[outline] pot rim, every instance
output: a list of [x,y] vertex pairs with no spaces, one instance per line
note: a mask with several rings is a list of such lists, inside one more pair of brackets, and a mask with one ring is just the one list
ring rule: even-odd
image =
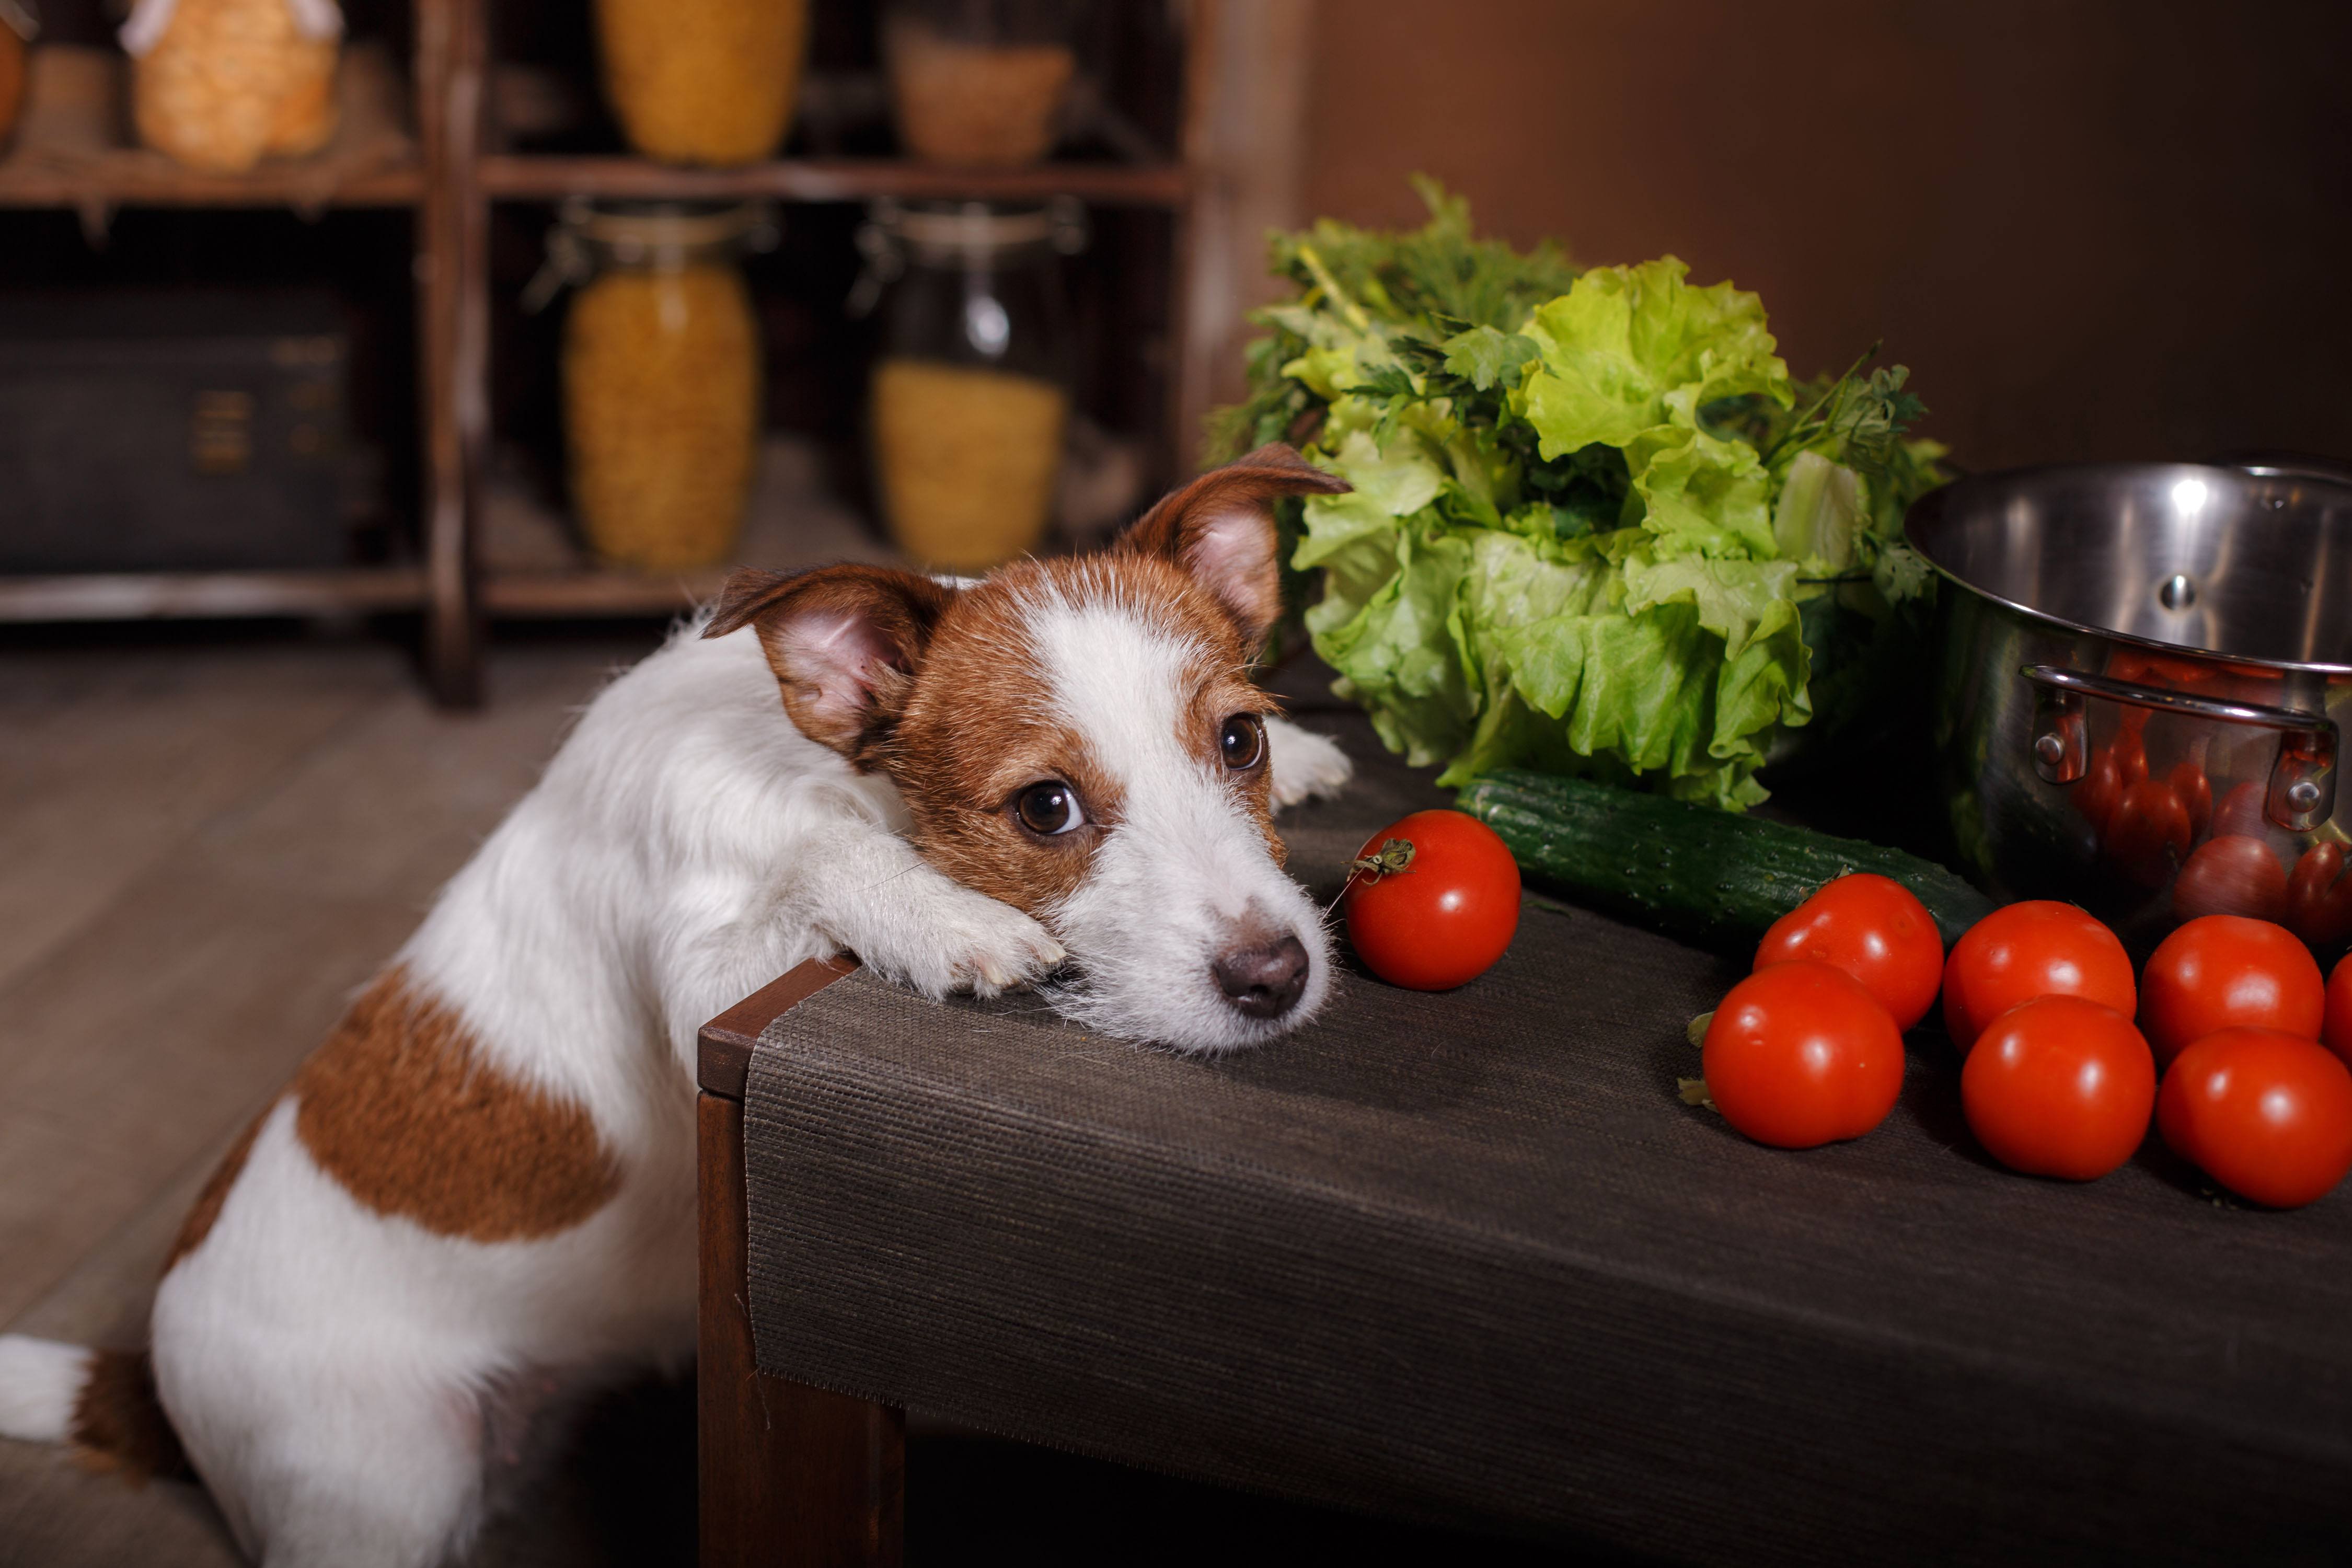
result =
[[[2263,463],[2233,464],[2105,462],[2041,464],[1952,480],[1919,497],[1906,512],[1904,541],[1942,579],[1979,598],[2040,624],[2072,634],[2095,637],[2173,657],[2214,663],[2329,677],[2352,677],[2352,663],[2291,661],[2237,654],[2166,641],[2111,628],[2074,621],[2001,595],[1966,580],[1934,556],[1922,542],[1917,532],[1923,520],[1941,516],[1952,492],[1988,479],[2011,479],[2046,474],[2077,474],[2096,470],[2198,468],[2263,477],[2280,471]],[[2305,482],[2331,482],[2317,475],[2302,475]]]

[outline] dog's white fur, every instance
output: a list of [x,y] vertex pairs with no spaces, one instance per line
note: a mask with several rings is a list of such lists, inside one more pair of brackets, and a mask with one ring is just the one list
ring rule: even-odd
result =
[[[897,789],[803,734],[779,712],[777,682],[751,628],[705,641],[689,626],[596,698],[537,784],[446,888],[399,956],[415,984],[461,1020],[488,1066],[584,1108],[625,1176],[614,1197],[584,1222],[543,1239],[485,1244],[436,1234],[365,1207],[316,1163],[297,1135],[291,1099],[270,1110],[209,1233],[163,1280],[152,1321],[155,1376],[163,1406],[243,1545],[268,1564],[429,1565],[464,1549],[479,1522],[499,1440],[485,1411],[551,1373],[688,1358],[694,1347],[696,1215],[693,1086],[698,1026],[772,977],[807,958],[849,948],[877,971],[929,993],[990,992],[1039,977],[1075,952],[1087,978],[1062,1001],[1117,1031],[1202,1049],[1250,1043],[1309,1015],[1328,984],[1328,944],[1312,902],[1279,869],[1234,794],[1175,743],[1178,642],[1131,615],[1045,598],[1033,607],[1031,631],[1052,673],[1051,704],[1126,786],[1125,811],[1079,890],[1040,921],[950,880],[915,853]],[[1223,1005],[1203,968],[1220,932],[1244,917],[1295,931],[1315,959],[1309,988],[1289,1018],[1252,1020]],[[55,1441],[66,1431],[88,1352],[0,1336],[0,1433]],[[1273,795],[1282,805],[1338,788],[1349,768],[1330,742],[1275,720],[1268,723]]]

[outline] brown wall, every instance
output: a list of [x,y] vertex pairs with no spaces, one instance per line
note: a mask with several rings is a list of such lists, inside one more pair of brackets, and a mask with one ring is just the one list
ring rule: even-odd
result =
[[1387,225],[1418,221],[1405,174],[1424,169],[1471,197],[1481,226],[1523,243],[1554,234],[1588,263],[1679,254],[1701,283],[1726,278],[1760,292],[1792,371],[1838,367],[1879,336],[1933,411],[1924,426],[1972,468],[2072,458],[2198,456],[2237,445],[2288,446],[2352,457],[2352,3],[2200,5],[2130,0],[1798,0],[1736,5],[1712,0],[1319,0],[1305,160],[1307,212]]

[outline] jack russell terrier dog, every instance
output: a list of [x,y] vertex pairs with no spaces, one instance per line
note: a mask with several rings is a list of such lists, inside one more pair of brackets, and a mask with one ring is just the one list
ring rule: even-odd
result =
[[515,1434],[544,1401],[526,1393],[621,1366],[689,1359],[696,1323],[695,1047],[698,1025],[795,963],[847,948],[881,974],[933,995],[1040,983],[1059,1010],[1108,1032],[1197,1052],[1265,1042],[1316,1014],[1332,982],[1320,911],[1284,870],[1272,808],[1339,787],[1349,765],[1331,742],[1283,723],[1246,672],[1279,608],[1274,499],[1349,487],[1273,445],[1169,495],[1102,554],[1014,563],[975,584],[851,564],[790,575],[739,570],[713,608],[596,698],[536,785],[444,890],[422,925],[228,1155],[186,1218],[154,1300],[149,1355],[0,1336],[0,1434],[65,1443],[132,1472],[194,1468],[247,1552],[267,1564],[430,1568],[468,1549]]

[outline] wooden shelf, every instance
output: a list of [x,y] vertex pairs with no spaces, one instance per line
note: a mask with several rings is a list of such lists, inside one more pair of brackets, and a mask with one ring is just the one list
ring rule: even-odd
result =
[[790,570],[839,561],[905,565],[845,502],[824,490],[820,452],[805,438],[773,433],[765,439],[741,530],[727,564],[679,571],[639,573],[601,566],[578,545],[575,530],[537,496],[512,465],[492,464],[478,497],[475,518],[481,608],[491,618],[673,616],[716,598],[732,563]]
[[973,168],[896,159],[787,159],[733,168],[699,168],[670,165],[631,156],[541,156],[499,154],[483,157],[478,164],[481,190],[494,199],[552,201],[573,195],[692,199],[769,197],[801,202],[850,202],[887,196],[912,199],[1030,200],[1066,195],[1103,205],[1179,206],[1187,199],[1190,175],[1181,163],[1047,163],[1008,168]]
[[418,609],[428,600],[425,573],[413,566],[344,569],[341,570],[122,573],[41,575],[0,575],[0,623],[239,617],[369,613]]
[[484,575],[478,588],[483,612],[495,618],[630,617],[679,614],[716,597],[728,572],[724,567],[666,575],[594,570]]
[[272,160],[241,174],[211,174],[184,166],[157,152],[121,142],[127,79],[123,58],[111,51],[72,46],[41,46],[31,52],[23,122],[9,154],[0,161],[0,207],[75,207],[89,213],[123,205],[296,208],[410,206],[423,200],[425,184],[415,142],[406,131],[403,103],[408,90],[382,48],[361,43],[343,52],[338,82],[339,124],[333,139],[315,155],[298,160]]

